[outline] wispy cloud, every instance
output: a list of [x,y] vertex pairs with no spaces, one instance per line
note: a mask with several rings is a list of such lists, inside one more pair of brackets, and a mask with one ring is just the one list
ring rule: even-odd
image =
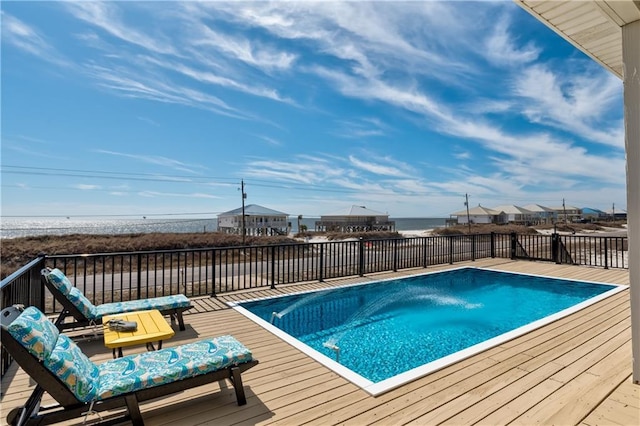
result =
[[594,142],[622,148],[624,144],[623,126],[621,120],[616,120],[612,124],[604,114],[617,102],[621,104],[622,88],[620,82],[612,76],[602,74],[592,75],[586,74],[569,76],[554,72],[543,64],[538,64],[527,69],[515,82],[514,93],[527,102],[522,112],[530,120],[535,123],[552,126],[574,133]]
[[21,156],[30,157],[45,158],[61,160],[66,159],[63,155],[59,155],[58,151],[54,151],[55,142],[23,135],[17,135],[15,136],[3,134],[1,140],[3,150],[8,150],[19,153]]
[[462,151],[458,152],[455,152],[453,155],[456,159],[461,160],[467,160],[471,158],[472,156],[470,152],[468,151]]
[[199,174],[204,167],[199,165],[191,164],[187,164],[177,160],[161,156],[153,155],[145,155],[131,154],[106,150],[98,149],[93,151],[100,154],[116,156],[126,158],[140,162],[156,165],[161,167],[195,174]]
[[110,68],[93,64],[88,64],[85,69],[87,75],[93,77],[100,86],[118,92],[125,97],[141,98],[166,103],[171,103],[189,106],[210,111],[225,116],[246,119],[247,115],[228,105],[217,97],[185,86],[173,85],[164,81],[156,75],[146,75],[142,72],[120,67]]
[[[57,26],[34,19],[32,23],[2,12],[3,46],[23,52],[69,71],[75,83],[141,108],[132,113],[149,134],[165,124],[146,105],[160,106],[166,112],[193,109],[204,132],[221,125],[245,140],[257,139],[250,157],[218,156],[215,167],[228,178],[243,176],[263,185],[308,190],[316,200],[325,199],[323,192],[342,194],[349,201],[364,198],[383,203],[415,203],[417,193],[424,197],[455,197],[468,192],[491,199],[506,195],[525,198],[531,193],[555,197],[564,190],[580,191],[580,185],[614,188],[624,186],[623,122],[619,113],[622,85],[581,58],[561,58],[542,44],[527,41],[517,26],[521,23],[516,6],[508,2],[467,2],[463,8],[455,2],[343,2],[165,2],[160,9],[146,2],[87,2],[53,3],[52,10],[63,14],[70,31],[52,38]],[[151,170],[150,176],[202,185],[229,185],[197,179],[207,168],[185,155],[170,156],[170,148],[144,155],[113,148],[93,151],[120,159],[120,163]],[[3,149],[28,152],[39,141],[3,136]],[[108,188],[114,194],[135,196],[134,188]],[[143,191],[140,196],[162,198],[163,192]],[[165,170],[185,172],[189,177],[171,177]],[[217,116],[210,120],[200,120],[202,110]],[[184,192],[194,199],[200,194],[198,189]],[[67,60],[57,52],[70,52]]]
[[198,70],[188,66],[181,62],[163,60],[159,60],[151,57],[145,57],[146,62],[150,63],[187,76],[196,81],[216,85],[261,97],[284,102],[291,102],[280,96],[277,90],[252,84],[249,85],[227,77],[222,77],[208,71]]
[[214,195],[205,193],[176,193],[153,191],[141,191],[137,193],[138,196],[148,198],[183,198],[206,199],[216,199],[220,197]]
[[334,177],[342,174],[337,168],[330,169],[325,162],[320,160],[298,161],[275,161],[264,159],[252,159],[247,162],[243,169],[242,174],[246,176],[268,180],[276,180],[285,182],[315,185],[330,177]]
[[374,117],[366,117],[358,120],[337,120],[337,128],[331,132],[338,136],[346,138],[357,139],[364,139],[372,137],[377,137],[386,135],[388,131],[388,126],[379,119]]
[[71,64],[48,42],[44,36],[39,33],[36,29],[4,11],[1,12],[2,30],[2,38],[3,42],[9,43],[24,51],[41,59],[61,67],[67,67]]
[[145,122],[154,126],[158,127],[161,125],[157,122],[147,117],[143,117],[139,116],[138,119],[139,120]]
[[263,135],[254,135],[258,138],[266,142],[270,145],[275,146],[282,146],[282,142],[274,138]]
[[117,3],[108,2],[90,1],[92,2],[67,2],[63,5],[77,18],[83,20],[103,30],[113,36],[127,42],[141,47],[150,51],[162,54],[174,54],[177,53],[171,43],[171,39],[158,32],[150,36],[138,30],[134,29],[123,21],[122,14],[118,8]]
[[365,161],[352,155],[348,157],[350,164],[357,168],[373,174],[385,176],[399,177],[409,177],[410,173],[407,172],[413,168],[408,165],[392,160],[388,157],[384,158],[384,163],[379,161],[375,162]]
[[102,189],[102,187],[98,185],[86,184],[75,184],[77,185],[73,185],[73,188],[81,190],[98,190]]
[[514,36],[508,32],[509,21],[507,16],[502,16],[493,27],[493,31],[489,37],[485,40],[486,56],[489,61],[497,66],[517,66],[531,62],[537,59],[542,51],[537,47],[531,42],[527,43],[521,47],[517,46]]
[[199,48],[206,46],[212,47],[230,57],[239,60],[262,70],[269,71],[275,69],[290,69],[297,58],[297,55],[292,53],[283,51],[271,46],[265,45],[258,41],[252,41],[245,37],[233,36],[215,31],[198,21],[196,29],[199,30],[199,37],[192,40],[192,45]]

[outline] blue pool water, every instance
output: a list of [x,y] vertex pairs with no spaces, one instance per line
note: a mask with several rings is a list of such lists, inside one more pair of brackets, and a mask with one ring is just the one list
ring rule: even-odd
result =
[[618,287],[596,283],[579,282],[472,268],[462,268],[449,271],[328,290],[241,303],[241,307],[345,367],[373,383],[379,382],[448,356],[559,312]]

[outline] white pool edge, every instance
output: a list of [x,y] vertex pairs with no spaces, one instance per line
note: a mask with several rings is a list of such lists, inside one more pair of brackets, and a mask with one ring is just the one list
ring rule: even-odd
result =
[[[370,281],[327,288],[252,299],[239,302],[226,302],[230,307],[323,365],[364,390],[373,396],[377,396],[477,354],[556,321],[627,289],[628,285],[571,279],[483,268],[465,266],[441,271],[436,271],[380,280]],[[379,382],[375,383],[356,373],[290,335],[242,307],[238,304],[261,300],[265,300],[298,294],[303,294],[396,280],[450,271],[456,269],[474,269],[505,273],[600,285],[614,286],[613,289],[593,297],[571,307],[475,345]]]

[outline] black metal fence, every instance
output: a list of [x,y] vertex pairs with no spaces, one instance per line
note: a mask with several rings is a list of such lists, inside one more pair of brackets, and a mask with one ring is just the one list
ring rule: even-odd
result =
[[[4,279],[0,284],[0,297],[2,309],[15,304],[21,304],[27,306],[44,306],[44,288],[41,284],[40,271],[44,265],[44,258],[37,258]],[[11,361],[9,354],[4,350],[0,350],[0,371],[3,376]]]
[[[467,261],[491,257],[536,260],[609,268],[628,268],[628,245],[626,237],[615,237],[505,234],[486,234],[371,240],[354,240],[318,243],[296,243],[281,245],[91,254],[79,254],[44,256],[36,259],[0,282],[0,297],[3,308],[14,304],[35,305],[47,314],[55,314],[61,309],[51,294],[40,283],[40,270],[44,267],[60,268],[93,304],[100,304],[182,293],[190,297],[219,294],[243,289],[274,288],[278,285],[359,275]],[[6,367],[4,350],[2,360],[2,374]]]

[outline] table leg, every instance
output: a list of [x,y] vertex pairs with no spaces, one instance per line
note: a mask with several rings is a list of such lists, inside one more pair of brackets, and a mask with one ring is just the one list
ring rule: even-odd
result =
[[[152,342],[150,342],[146,344],[146,346],[148,351],[154,351],[156,350]],[[162,340],[161,340],[159,341],[158,342],[158,350],[162,349]]]

